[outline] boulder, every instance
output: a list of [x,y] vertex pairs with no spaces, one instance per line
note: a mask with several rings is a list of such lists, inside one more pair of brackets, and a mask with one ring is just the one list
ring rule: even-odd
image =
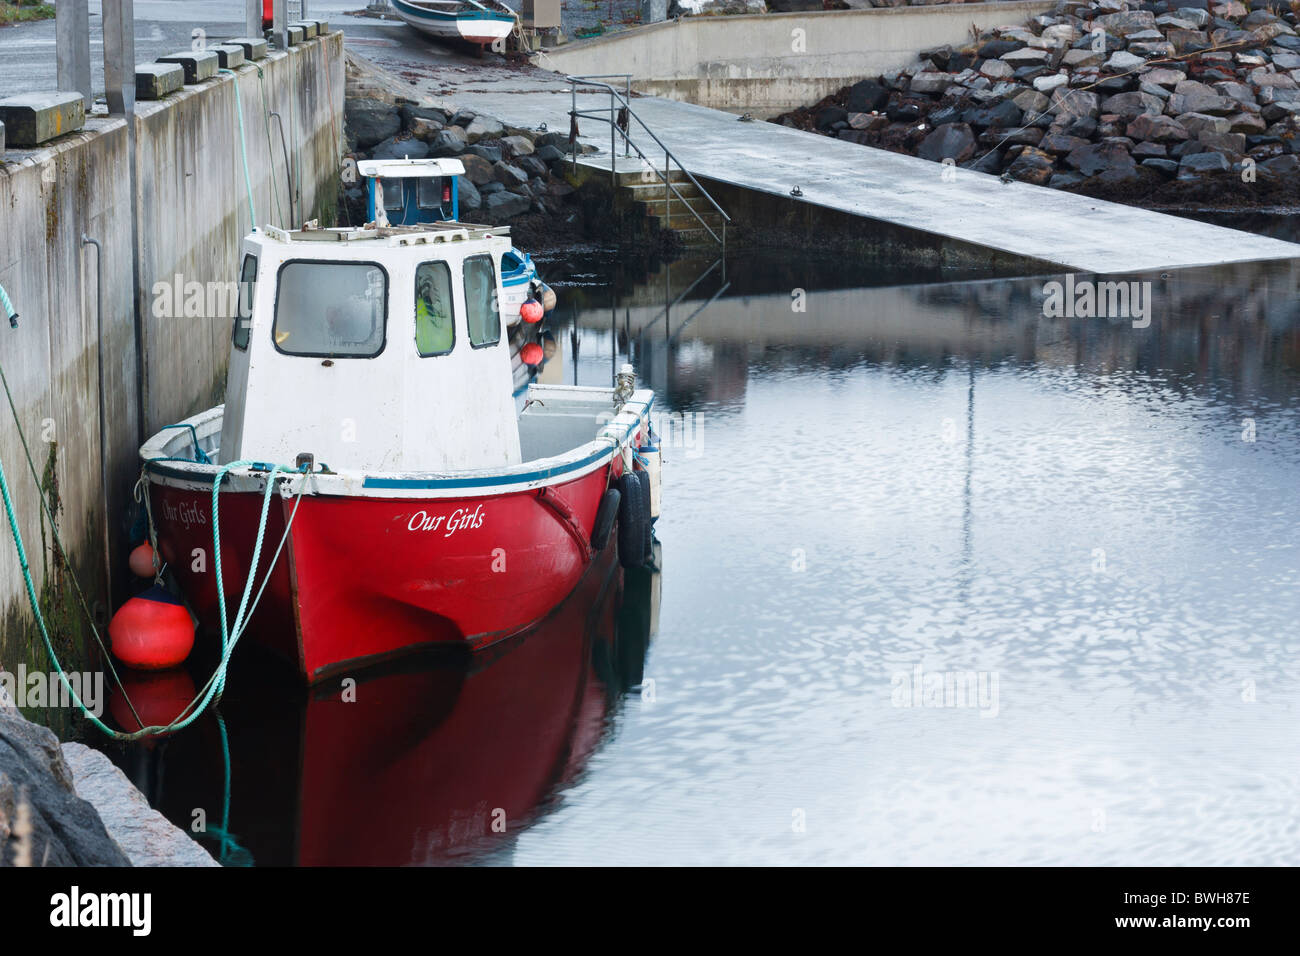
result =
[[1097,143],[1078,148],[1066,155],[1065,162],[1087,176],[1095,176],[1110,170],[1121,168],[1130,168],[1136,165],[1129,151],[1120,144],[1110,143]]
[[1126,133],[1131,139],[1165,143],[1186,140],[1189,136],[1188,130],[1176,120],[1168,116],[1143,114],[1134,118],[1127,126]]
[[965,123],[948,123],[938,127],[921,141],[916,151],[918,156],[933,161],[951,159],[959,163],[964,162],[974,154],[976,144],[975,137],[970,126]]
[[466,177],[457,177],[457,184],[458,206],[461,212],[478,210],[482,204],[482,198],[477,186]]
[[498,120],[484,114],[474,115],[472,120],[465,128],[466,142],[473,143],[485,138],[494,139],[500,137],[504,131],[504,125]]
[[1179,181],[1197,181],[1205,178],[1230,172],[1231,164],[1222,154],[1212,151],[1183,156],[1179,164],[1178,177]]
[[443,157],[458,156],[466,152],[466,147],[468,143],[464,129],[456,125],[451,125],[438,132],[429,145],[429,155],[436,157]]
[[371,152],[371,158],[376,160],[397,159],[424,159],[429,155],[430,149],[429,144],[412,136],[404,139],[392,139],[386,140],[375,147]]
[[1145,58],[1126,51],[1117,51],[1105,62],[1105,67],[1112,72],[1125,73],[1135,70],[1145,63]]
[[511,156],[520,156],[531,155],[534,151],[534,145],[532,141],[525,136],[517,135],[510,135],[500,139],[501,145],[507,149]]
[[495,179],[507,188],[525,184],[529,178],[527,174],[517,166],[503,161],[493,165]]
[[[935,95],[943,93],[951,86],[955,79],[952,74],[937,72],[928,71],[914,74],[909,87],[909,92],[918,94]],[[868,112],[881,108],[876,105],[863,112]]]
[[1237,102],[1228,97],[1222,95],[1203,83],[1193,80],[1183,80],[1175,86],[1168,105],[1169,110],[1175,115],[1186,113],[1198,113],[1219,116],[1225,116],[1238,111],[1240,107]]
[[1094,117],[1099,114],[1099,103],[1098,96],[1094,93],[1082,90],[1061,88],[1053,91],[1049,112],[1058,116],[1089,116]]
[[481,142],[469,145],[466,149],[466,153],[482,158],[491,164],[501,161],[504,157],[503,148],[499,145],[481,141]]
[[1130,119],[1141,114],[1159,115],[1163,112],[1164,104],[1158,97],[1143,92],[1127,92],[1110,96],[1099,105],[1103,114],[1115,114],[1123,118]]
[[1192,112],[1179,115],[1176,120],[1190,135],[1197,136],[1203,132],[1227,133],[1231,125],[1228,119],[1220,116],[1212,116],[1201,113]]
[[458,157],[465,167],[466,171],[465,176],[461,179],[467,179],[476,186],[483,185],[495,179],[495,172],[492,162],[474,153],[466,153]]
[[1012,99],[1004,99],[988,105],[968,110],[962,114],[962,121],[973,126],[982,128],[993,127],[1011,128],[1020,125],[1022,118],[1022,112]]
[[95,808],[76,793],[74,773],[65,760],[57,737],[48,729],[27,721],[8,702],[6,693],[0,692],[5,699],[0,704],[0,867],[11,866],[20,861],[35,867],[92,866],[131,866],[131,861],[107,831]]
[[1120,12],[1112,13],[1095,17],[1092,22],[1094,28],[1101,27],[1106,33],[1121,37],[1127,37],[1138,32],[1156,29],[1156,20],[1154,14],[1143,10],[1128,10]]
[[[872,79],[865,79],[852,85],[848,91],[845,104],[848,112],[856,112],[869,113],[882,110],[887,102],[890,91]],[[935,63],[941,70],[942,65]],[[912,82],[915,83],[915,75]]]
[[482,203],[482,210],[491,221],[498,221],[527,212],[531,206],[530,197],[502,189],[485,196]]
[[355,98],[346,100],[344,117],[346,131],[359,149],[368,150],[379,143],[396,135],[401,130],[401,119],[399,113],[392,105],[373,98]]
[[1019,181],[1037,185],[1046,185],[1053,175],[1055,168],[1052,157],[1047,153],[1035,147],[1025,147],[1007,168],[1006,174]]

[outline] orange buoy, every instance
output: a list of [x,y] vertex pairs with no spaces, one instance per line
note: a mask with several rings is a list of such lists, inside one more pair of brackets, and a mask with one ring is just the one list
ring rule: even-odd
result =
[[542,362],[544,355],[542,347],[536,343],[528,343],[521,349],[520,354],[521,359],[526,365],[535,366]]
[[114,615],[109,626],[112,651],[127,666],[143,670],[159,670],[174,667],[186,659],[194,645],[194,623],[183,604],[163,588],[155,585],[141,594],[131,598]]
[[[129,733],[151,726],[167,726],[181,715],[196,695],[195,683],[189,673],[183,667],[144,673],[126,671],[122,675],[121,687],[114,687],[109,698],[109,711],[120,728]],[[132,706],[139,717],[138,722],[132,712]]]
[[154,578],[154,572],[153,564],[154,556],[153,548],[149,542],[144,542],[132,550],[129,559],[129,566],[132,573],[142,578]]
[[542,304],[535,299],[529,298],[523,302],[520,308],[520,314],[524,321],[530,323],[536,323],[541,321],[544,315],[544,309]]

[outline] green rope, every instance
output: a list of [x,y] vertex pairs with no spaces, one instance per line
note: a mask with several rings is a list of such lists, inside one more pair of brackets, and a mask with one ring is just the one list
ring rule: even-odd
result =
[[282,227],[285,221],[278,193],[278,179],[275,173],[275,164],[270,123],[270,114],[265,87],[263,81],[264,77],[262,68],[258,65],[257,70],[264,114],[264,122],[268,148],[269,176],[276,212],[278,222]]
[[238,78],[231,70],[222,68],[219,72],[227,74],[233,77],[233,86],[235,94],[243,167],[250,213],[251,229],[257,229],[257,218],[255,213],[250,171],[248,163],[244,128]]

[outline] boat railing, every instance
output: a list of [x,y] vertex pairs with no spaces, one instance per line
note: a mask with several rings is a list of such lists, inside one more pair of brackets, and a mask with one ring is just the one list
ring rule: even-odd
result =
[[[565,76],[571,88],[571,121],[575,124],[579,117],[601,120],[610,124],[610,166],[612,187],[617,190],[617,137],[621,134],[624,144],[624,157],[629,158],[633,150],[664,184],[665,222],[671,223],[672,197],[676,197],[725,252],[726,244],[726,226],[731,219],[703,186],[631,107],[631,74],[597,74],[584,76]],[[708,202],[721,218],[721,237],[708,223],[700,213],[681,193],[672,179],[673,164]],[[609,107],[582,111],[577,109],[577,92],[580,85],[603,89],[609,96]],[[663,170],[654,163],[631,137],[631,127],[634,120],[664,153]],[[577,140],[575,135],[571,142],[571,162],[577,166]],[[623,92],[604,80],[623,79]]]

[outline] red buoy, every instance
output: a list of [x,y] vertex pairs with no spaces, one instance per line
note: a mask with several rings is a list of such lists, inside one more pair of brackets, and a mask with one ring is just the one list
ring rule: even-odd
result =
[[145,542],[133,549],[129,558],[129,566],[132,573],[142,578],[154,578],[153,553],[151,543]]
[[[120,728],[129,733],[151,726],[166,726],[181,716],[196,695],[196,687],[189,673],[183,667],[146,673],[125,671],[122,675],[121,687],[114,687],[109,697],[109,711]],[[132,706],[139,717],[139,722],[132,712]]]
[[521,359],[526,365],[535,366],[542,362],[544,355],[542,347],[536,343],[528,343],[521,349],[520,354]]
[[128,600],[113,617],[109,626],[112,651],[127,666],[143,670],[160,670],[178,665],[189,655],[194,643],[194,624],[187,609],[165,589],[156,585]]
[[542,303],[533,298],[529,298],[523,302],[520,308],[520,314],[524,321],[530,323],[536,323],[541,321],[544,315],[544,309]]

